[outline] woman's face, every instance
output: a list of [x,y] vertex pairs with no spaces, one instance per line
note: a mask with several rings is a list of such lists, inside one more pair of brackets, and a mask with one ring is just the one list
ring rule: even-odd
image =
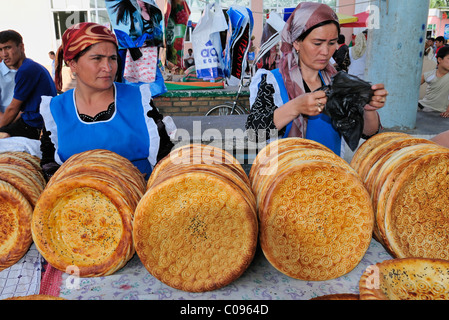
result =
[[294,48],[298,51],[300,63],[301,67],[307,67],[315,71],[323,70],[328,64],[330,59],[333,55],[337,48],[338,32],[337,26],[332,23],[316,28],[302,41],[296,40],[293,44]]
[[77,81],[82,85],[95,89],[101,90],[110,88],[112,86],[115,79],[118,68],[117,46],[110,42],[102,42],[92,45],[91,47],[86,53],[79,57],[78,61],[72,60],[69,64],[71,68],[71,71],[76,73]]

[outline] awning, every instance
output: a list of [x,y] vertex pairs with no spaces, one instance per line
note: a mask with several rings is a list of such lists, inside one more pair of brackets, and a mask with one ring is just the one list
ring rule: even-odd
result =
[[337,13],[338,18],[341,25],[342,24],[353,23],[358,21],[358,18],[354,16],[342,14],[341,13]]
[[361,27],[367,27],[367,21],[369,16],[369,12],[367,10],[366,12],[362,12],[354,15],[357,19],[357,21],[355,22],[344,23],[340,22],[341,27],[350,27],[354,28]]

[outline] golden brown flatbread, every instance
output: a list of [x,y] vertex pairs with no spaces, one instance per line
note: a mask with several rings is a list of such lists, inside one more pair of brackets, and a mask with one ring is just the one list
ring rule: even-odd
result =
[[417,145],[415,146],[409,146],[395,152],[385,162],[379,170],[377,175],[374,180],[367,189],[371,189],[371,194],[375,216],[375,224],[374,233],[378,241],[380,241],[391,253],[391,248],[389,247],[385,232],[385,207],[392,188],[396,179],[403,171],[411,163],[423,155],[438,153],[446,153],[446,150],[435,145]]
[[66,273],[67,268],[74,266],[78,268],[81,277],[94,277],[112,274],[124,266],[131,258],[135,252],[132,240],[132,223],[135,209],[145,191],[146,185],[142,175],[130,161],[113,152],[105,150],[91,150],[71,156],[57,171],[51,178],[36,205],[33,216],[32,225],[32,233],[34,241],[38,250],[52,266]]
[[32,235],[37,248],[46,260],[54,267],[64,272],[71,266],[75,266],[79,269],[81,277],[88,277],[110,275],[125,265],[134,252],[132,244],[132,220],[133,210],[121,194],[115,189],[110,187],[107,182],[86,176],[81,179],[71,179],[60,181],[45,189],[35,208],[32,221]]
[[40,166],[40,159],[37,157],[25,152],[4,152],[0,154],[0,164],[10,164],[21,167],[28,174],[33,175],[33,179],[38,181],[39,184],[42,189],[45,187],[46,183],[42,170]]
[[388,158],[390,152],[409,146],[423,143],[428,144],[435,144],[426,139],[410,137],[395,137],[385,142],[381,143],[372,150],[365,158],[361,160],[359,167],[357,171],[361,177],[362,181],[366,181],[368,173],[376,164],[384,158]]
[[252,185],[255,176],[259,175],[264,172],[264,168],[274,166],[273,162],[277,161],[276,157],[281,153],[292,148],[298,148],[302,147],[312,149],[318,149],[326,151],[333,153],[330,149],[318,142],[312,140],[301,138],[290,137],[288,138],[280,139],[272,141],[260,150],[257,154],[254,160],[249,173],[249,178]]
[[373,149],[377,147],[378,145],[396,138],[398,137],[401,138],[411,137],[411,135],[405,133],[397,132],[383,132],[375,135],[369,139],[363,142],[354,153],[352,158],[350,164],[357,172],[359,172],[359,168],[361,161],[371,154]]
[[[180,290],[192,292],[201,292],[215,290],[227,285],[239,277],[248,268],[255,254],[258,232],[257,218],[254,206],[248,203],[246,195],[223,175],[218,172],[213,173],[205,168],[198,170],[190,170],[178,171],[174,174],[167,174],[164,178],[158,178],[149,188],[139,203],[135,212],[133,238],[137,254],[147,270],[155,277],[167,285]],[[168,169],[159,172],[159,177]]]
[[247,175],[238,161],[229,153],[225,150],[210,145],[198,144],[188,144],[175,149],[168,155],[159,161],[155,167],[147,183],[147,189],[151,186],[156,178],[158,177],[159,173],[164,171],[167,167],[182,166],[191,166],[204,164],[207,165],[212,165],[226,168],[233,171],[245,184],[249,184],[249,180]]
[[418,258],[408,258],[406,259],[397,259],[387,260],[372,266],[368,267],[361,277],[359,283],[360,300],[449,300],[449,261],[445,260]]
[[30,204],[18,189],[6,182],[0,181],[0,255],[0,271],[10,267],[22,258],[28,250],[32,242],[31,231],[31,221],[33,210]]
[[444,153],[434,153],[423,156],[412,162],[398,175],[392,187],[385,206],[385,231],[388,242],[397,258],[419,257],[449,260],[449,221],[447,216],[449,201],[449,178],[449,152]]
[[267,259],[278,270],[291,277],[303,280],[318,281],[333,279],[348,273],[359,263],[369,246],[373,232],[374,217],[370,197],[359,177],[342,167],[333,163],[321,160],[298,161],[273,180],[259,209],[260,227],[260,244]]

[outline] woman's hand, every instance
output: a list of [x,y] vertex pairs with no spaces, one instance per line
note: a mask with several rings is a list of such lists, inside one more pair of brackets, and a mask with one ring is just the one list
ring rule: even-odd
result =
[[283,128],[289,124],[292,120],[296,119],[299,115],[303,115],[314,116],[319,115],[323,110],[327,102],[327,98],[324,91],[315,91],[317,92],[307,93],[299,96],[289,101],[282,106],[274,110],[273,119],[275,126],[279,129]]
[[325,91],[319,90],[321,91],[317,91],[310,93],[304,94],[294,99],[296,103],[295,108],[298,114],[308,115],[311,116],[315,116],[319,114],[323,111],[325,106],[327,102],[327,97]]
[[374,94],[371,100],[368,105],[365,106],[365,110],[368,111],[375,111],[384,107],[385,105],[386,99],[388,95],[388,91],[385,89],[383,84],[377,84],[372,86],[372,90],[374,91]]

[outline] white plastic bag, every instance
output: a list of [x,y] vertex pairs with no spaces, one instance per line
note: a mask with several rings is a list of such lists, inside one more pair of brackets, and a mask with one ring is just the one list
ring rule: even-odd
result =
[[192,43],[195,59],[195,66],[198,78],[201,78],[207,80],[212,80],[218,77],[223,77],[224,73],[223,72],[224,67],[223,62],[223,50],[220,36],[220,32],[227,30],[228,26],[224,15],[220,7],[216,6],[213,4],[206,4],[206,7],[200,20],[192,33]]

